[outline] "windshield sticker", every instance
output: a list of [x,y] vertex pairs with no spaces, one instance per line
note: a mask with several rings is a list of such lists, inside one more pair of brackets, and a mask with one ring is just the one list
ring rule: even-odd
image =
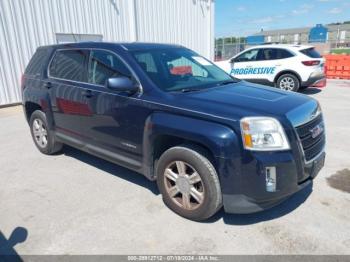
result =
[[264,74],[274,74],[275,72],[276,67],[261,67],[257,68],[242,68],[232,69],[230,74],[233,75],[244,75],[251,74],[255,75]]
[[207,61],[207,60],[202,57],[198,56],[193,56],[192,58],[196,61],[202,65],[206,66],[210,66],[211,64],[211,63]]

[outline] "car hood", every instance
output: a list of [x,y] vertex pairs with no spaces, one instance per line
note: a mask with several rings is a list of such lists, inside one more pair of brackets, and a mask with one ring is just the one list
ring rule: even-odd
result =
[[[181,97],[177,106],[185,107],[190,110],[221,118],[225,118],[233,120],[237,120],[247,116],[265,116],[288,117],[293,125],[302,121],[304,113],[311,114],[317,107],[317,101],[305,95],[292,92],[283,91],[275,88],[249,83],[245,81],[240,82],[218,87],[206,89],[207,90],[178,94]],[[294,120],[297,116],[299,120]]]

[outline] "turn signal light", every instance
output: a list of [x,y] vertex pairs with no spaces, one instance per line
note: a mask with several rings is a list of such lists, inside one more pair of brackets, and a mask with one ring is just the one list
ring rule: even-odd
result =
[[252,136],[249,134],[244,134],[244,142],[245,146],[251,148],[253,145],[252,140]]
[[252,137],[250,133],[248,132],[250,128],[249,125],[250,124],[246,122],[242,122],[242,128],[244,132],[243,138],[244,142],[244,145],[247,147],[252,147],[253,145],[252,141]]
[[313,66],[321,64],[320,63],[320,61],[318,60],[311,60],[309,61],[302,61],[302,63],[306,66]]

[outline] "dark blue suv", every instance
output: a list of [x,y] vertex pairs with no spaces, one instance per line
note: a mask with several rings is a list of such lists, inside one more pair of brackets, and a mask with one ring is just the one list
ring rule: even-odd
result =
[[174,45],[142,43],[91,43],[93,42],[39,47],[31,60],[22,79],[23,106],[35,144],[42,153],[51,154],[61,150],[63,144],[67,144],[140,173],[152,180],[156,180],[164,201],[171,209],[180,215],[193,220],[202,220],[211,216],[223,206],[227,213],[248,213],[260,211],[276,205],[310,183],[323,166],[325,157],[325,137],[322,113],[318,101],[301,94],[291,93],[238,80],[230,76],[206,59],[185,47]]

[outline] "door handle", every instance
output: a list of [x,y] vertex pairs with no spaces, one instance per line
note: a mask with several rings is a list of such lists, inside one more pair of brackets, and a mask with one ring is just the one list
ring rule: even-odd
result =
[[45,82],[43,86],[48,89],[50,89],[52,86],[51,82]]
[[90,90],[85,90],[82,92],[83,96],[84,96],[88,98],[94,97],[93,96],[92,91]]

